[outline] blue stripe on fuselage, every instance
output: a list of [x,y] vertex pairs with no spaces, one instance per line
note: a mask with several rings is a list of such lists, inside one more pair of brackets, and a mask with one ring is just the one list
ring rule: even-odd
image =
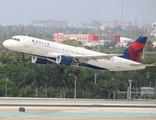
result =
[[109,70],[104,68],[103,68],[89,64],[85,63],[80,63],[79,66],[83,66],[89,68],[97,70]]

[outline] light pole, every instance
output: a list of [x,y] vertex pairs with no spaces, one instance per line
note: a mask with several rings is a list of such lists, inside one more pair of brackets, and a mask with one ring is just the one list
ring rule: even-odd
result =
[[149,81],[149,87],[151,87],[151,81],[148,79],[150,79],[150,72],[147,71],[145,74],[146,74],[146,78],[148,82]]
[[43,39],[45,39],[45,24],[42,24],[43,30]]
[[6,76],[6,84],[5,93],[6,91],[5,96],[6,98],[7,96],[7,84],[8,78]]
[[95,73],[94,76],[95,85],[97,82],[97,75],[100,73]]
[[69,75],[74,77],[75,79],[75,84],[74,95],[74,99],[76,99],[76,76],[75,76],[71,74],[69,74]]
[[98,23],[98,52],[100,52],[100,23]]
[[129,93],[129,99],[131,99],[131,84],[132,80],[130,78],[129,82],[130,84],[129,91],[130,95]]
[[45,98],[47,98],[47,79],[46,81],[45,88],[46,86]]

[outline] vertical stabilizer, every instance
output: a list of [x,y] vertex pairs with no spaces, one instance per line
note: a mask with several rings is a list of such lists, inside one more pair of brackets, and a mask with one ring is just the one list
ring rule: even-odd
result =
[[143,52],[143,50],[145,46],[147,39],[147,37],[141,36],[137,39],[137,40],[130,45],[122,54],[124,55],[120,57],[122,57],[126,59],[132,60],[138,62]]

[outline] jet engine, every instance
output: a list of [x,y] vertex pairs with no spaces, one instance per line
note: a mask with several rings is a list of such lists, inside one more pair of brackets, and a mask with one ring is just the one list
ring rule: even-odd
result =
[[62,55],[57,55],[56,58],[56,62],[57,64],[66,65],[71,65],[73,63],[73,59],[71,57]]
[[48,60],[35,56],[32,56],[32,60],[31,58],[32,63],[37,64],[47,64],[48,62]]

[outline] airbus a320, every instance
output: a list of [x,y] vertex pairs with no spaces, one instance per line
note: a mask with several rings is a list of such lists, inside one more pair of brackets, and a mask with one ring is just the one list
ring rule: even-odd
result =
[[28,54],[32,56],[31,61],[36,64],[46,64],[50,62],[55,62],[60,66],[57,71],[61,74],[65,71],[63,69],[61,66],[65,65],[66,66],[74,66],[77,68],[74,70],[74,74],[77,75],[81,72],[80,71],[79,67],[84,67],[102,71],[123,71],[138,70],[143,69],[147,66],[154,66],[152,65],[142,64],[138,62],[140,58],[146,43],[147,39],[147,37],[141,36],[135,41],[124,51],[120,54],[109,54],[88,50],[84,48],[76,47],[75,47],[54,42],[48,41],[41,39],[28,36],[24,36],[18,35],[20,36],[14,36],[9,39],[4,41],[3,44],[7,49],[20,53],[20,62],[22,62],[22,58],[24,57],[24,54]]

